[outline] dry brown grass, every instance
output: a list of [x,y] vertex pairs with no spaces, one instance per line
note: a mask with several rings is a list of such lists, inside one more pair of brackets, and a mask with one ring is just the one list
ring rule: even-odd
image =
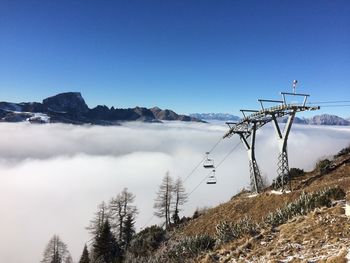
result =
[[[243,259],[252,262],[280,262],[289,257],[290,262],[310,262],[305,259],[312,259],[311,262],[342,262],[346,258],[347,250],[350,246],[350,221],[344,214],[344,210],[339,205],[335,207],[319,209],[306,216],[300,216],[274,230],[266,230],[257,237],[250,238],[246,237],[232,242],[221,247],[211,255],[212,258],[219,258],[223,262],[235,259]],[[197,262],[206,262],[199,260]]]
[[[319,209],[306,216],[297,217],[274,230],[266,229],[257,237],[243,237],[221,246],[215,251],[202,256],[196,261],[203,263],[222,262],[231,262],[235,259],[239,262],[249,261],[254,262],[280,262],[288,257],[293,262],[306,262],[308,261],[297,256],[303,254],[317,262],[324,262],[341,263],[346,262],[346,257],[350,244],[350,219],[344,215],[344,209],[338,204],[336,207]],[[250,217],[253,221],[258,222],[270,212],[282,207],[285,203],[294,201],[303,192],[314,192],[324,188],[338,186],[346,192],[350,192],[350,153],[333,160],[333,170],[327,174],[321,176],[315,171],[307,173],[303,176],[293,179],[292,183],[293,193],[278,195],[270,194],[270,189],[255,197],[248,197],[249,193],[242,193],[237,195],[228,202],[211,209],[205,214],[185,225],[178,234],[188,236],[206,233],[215,236],[215,226],[221,221],[234,222],[246,216]]]
[[345,192],[350,191],[350,153],[337,159],[333,162],[337,165],[334,170],[328,174],[319,177],[316,171],[307,173],[303,176],[297,178],[292,181],[293,192],[281,195],[270,194],[268,189],[263,193],[255,197],[249,198],[247,193],[238,194],[230,201],[208,210],[208,212],[195,220],[191,221],[183,227],[180,233],[182,235],[190,236],[205,233],[214,236],[215,234],[215,227],[218,223],[223,221],[232,222],[237,221],[245,216],[249,216],[253,221],[258,222],[270,212],[282,207],[285,203],[293,201],[300,196],[303,191],[308,192],[313,192],[328,187],[340,186]]

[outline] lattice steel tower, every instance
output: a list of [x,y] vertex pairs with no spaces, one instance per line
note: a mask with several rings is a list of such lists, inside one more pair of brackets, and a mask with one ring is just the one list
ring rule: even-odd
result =
[[[262,190],[263,185],[261,176],[255,156],[255,147],[256,131],[267,123],[272,122],[275,129],[279,146],[279,153],[277,165],[277,172],[278,176],[276,180],[276,186],[285,191],[288,187],[291,191],[290,183],[289,168],[287,148],[287,142],[294,118],[297,112],[316,110],[320,108],[319,106],[306,106],[307,99],[310,95],[306,94],[301,94],[295,93],[295,90],[297,81],[293,81],[293,93],[285,92],[281,92],[282,100],[273,100],[259,99],[261,110],[241,110],[243,117],[239,122],[226,122],[230,129],[222,138],[229,138],[234,134],[238,134],[247,151],[249,160],[250,172],[251,191],[258,193]],[[282,133],[278,119],[285,116],[287,116],[287,122]],[[302,102],[292,102],[288,103],[286,97],[303,98]],[[275,105],[271,107],[266,107],[266,103],[274,103]],[[246,115],[247,111],[251,113],[250,115]],[[251,135],[250,143],[247,141]]]

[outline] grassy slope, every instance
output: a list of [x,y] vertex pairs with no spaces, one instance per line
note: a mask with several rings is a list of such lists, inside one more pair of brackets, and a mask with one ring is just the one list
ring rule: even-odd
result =
[[[284,259],[294,257],[290,262],[307,262],[297,258],[298,252],[309,258],[313,258],[318,262],[332,262],[346,262],[344,258],[347,252],[346,247],[350,248],[350,220],[344,214],[343,203],[335,207],[322,209],[305,216],[299,217],[273,230],[262,234],[258,239],[247,237],[237,240],[201,257],[197,261],[204,262],[235,262],[234,259],[243,262],[247,259],[254,262],[279,262]],[[332,162],[333,170],[321,177],[317,171],[310,172],[293,180],[292,185],[293,189],[291,193],[281,195],[271,194],[270,189],[266,189],[264,193],[254,197],[249,197],[249,193],[241,193],[234,197],[228,202],[211,209],[205,214],[196,219],[189,222],[176,233],[182,236],[190,236],[207,233],[215,237],[215,226],[222,221],[234,222],[247,215],[257,222],[270,212],[294,200],[303,192],[313,192],[329,186],[338,186],[346,192],[350,192],[350,153],[337,158]]]
[[333,171],[320,177],[316,171],[307,173],[303,176],[297,178],[292,181],[292,187],[294,190],[290,193],[281,195],[271,194],[270,192],[271,188],[266,189],[265,192],[255,197],[249,197],[249,193],[242,193],[234,197],[228,202],[211,209],[209,209],[207,213],[194,220],[189,222],[181,231],[181,234],[188,235],[194,235],[206,233],[211,235],[215,235],[215,226],[222,221],[236,221],[246,215],[250,217],[257,222],[259,221],[270,212],[282,207],[286,202],[290,202],[296,199],[303,191],[308,192],[312,192],[330,186],[335,186],[337,185],[345,191],[345,192],[350,191],[350,154],[334,160],[335,167]]

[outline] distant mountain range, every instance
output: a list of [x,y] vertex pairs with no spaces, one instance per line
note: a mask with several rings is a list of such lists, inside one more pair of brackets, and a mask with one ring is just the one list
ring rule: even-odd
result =
[[[338,125],[345,126],[350,125],[350,118],[346,119],[340,117],[335,115],[325,114],[321,114],[323,115],[317,115],[311,118],[303,118],[295,117],[294,119],[294,123],[302,124],[319,125]],[[215,120],[224,121],[239,121],[240,117],[233,115],[225,113],[194,113],[189,116],[206,121],[211,121]],[[288,117],[284,117],[279,120],[281,122],[286,122]]]
[[98,105],[97,107],[90,109],[85,102],[82,96],[79,92],[66,92],[44,99],[42,103],[34,102],[13,103],[9,102],[0,102],[0,122],[20,122],[43,123],[60,123],[83,124],[114,125],[118,125],[119,122],[126,121],[160,122],[164,120],[171,121],[175,120],[182,121],[186,121],[203,122],[196,118],[184,115],[180,115],[171,110],[163,110],[157,107],[151,108],[137,107],[133,108],[123,109]]
[[188,115],[190,116],[198,119],[205,120],[211,120],[228,121],[236,121],[240,120],[240,117],[231,114],[225,113],[195,113]]

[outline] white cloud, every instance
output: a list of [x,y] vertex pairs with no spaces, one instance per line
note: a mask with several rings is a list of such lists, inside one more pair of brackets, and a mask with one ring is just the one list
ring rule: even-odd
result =
[[[0,260],[9,263],[22,263],[40,261],[42,252],[49,238],[55,233],[59,234],[68,245],[75,259],[79,257],[84,244],[89,238],[85,228],[101,200],[107,201],[126,187],[136,195],[136,203],[140,212],[137,219],[137,227],[142,227],[153,214],[153,202],[159,183],[167,170],[174,177],[180,176],[185,177],[202,158],[204,153],[212,147],[227,129],[224,125],[170,122],[165,124],[128,123],[118,127],[78,126],[57,124],[51,125],[0,124],[0,153],[0,206],[3,212],[0,218]],[[290,136],[289,145],[290,166],[310,169],[318,158],[335,153],[349,143],[350,128],[316,127],[295,125]],[[218,184],[210,187],[204,183],[192,194],[183,213],[191,216],[197,206],[212,206],[228,200],[235,192],[249,183],[248,162],[244,147],[240,145],[217,170]],[[277,145],[273,129],[268,126],[259,131],[257,142],[257,159],[263,173],[272,179],[275,174],[277,158]],[[211,156],[218,162],[239,142],[237,136],[220,143]],[[196,171],[185,183],[188,192],[195,188],[208,172],[200,166]],[[149,223],[158,223],[155,218]]]

